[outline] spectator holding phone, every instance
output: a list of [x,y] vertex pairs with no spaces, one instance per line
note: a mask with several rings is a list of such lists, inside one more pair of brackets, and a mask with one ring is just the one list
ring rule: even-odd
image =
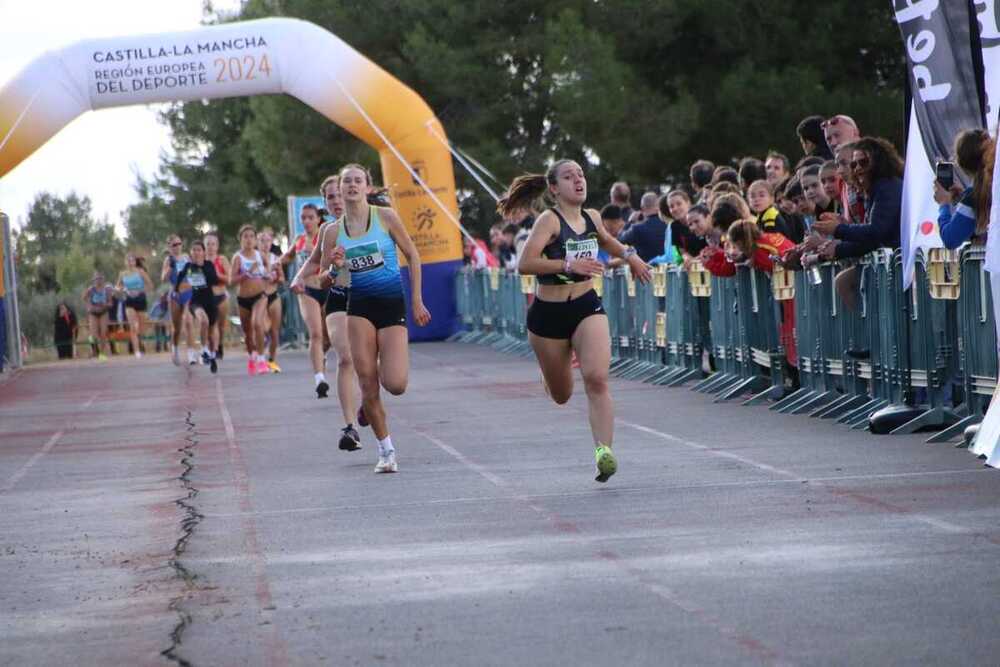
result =
[[995,157],[995,143],[985,129],[969,129],[961,131],[956,138],[953,151],[959,168],[973,179],[972,185],[964,189],[954,176],[954,165],[949,162],[940,162],[937,166],[937,177],[934,184],[934,199],[940,205],[938,222],[940,234],[946,248],[953,249],[970,240],[975,244],[984,244],[991,204],[992,176]]

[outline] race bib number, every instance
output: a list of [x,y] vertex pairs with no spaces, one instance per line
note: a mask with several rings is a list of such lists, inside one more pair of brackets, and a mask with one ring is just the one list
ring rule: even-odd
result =
[[377,242],[371,242],[353,247],[347,250],[345,255],[347,264],[350,272],[354,273],[365,272],[380,268],[384,265],[384,260]]
[[197,271],[188,272],[187,279],[188,284],[193,288],[202,288],[207,286],[207,282],[204,273]]
[[580,259],[597,259],[598,253],[598,242],[596,238],[585,238],[583,239],[568,239],[565,244],[566,258],[569,262]]

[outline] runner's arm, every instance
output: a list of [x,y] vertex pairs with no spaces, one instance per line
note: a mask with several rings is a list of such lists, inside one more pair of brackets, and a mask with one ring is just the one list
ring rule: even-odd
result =
[[423,305],[421,260],[416,246],[396,212],[390,208],[378,207],[382,219],[392,239],[406,258],[409,270],[411,285],[411,306],[414,317],[418,326],[425,326],[431,319],[430,314]]
[[321,232],[320,240],[312,250],[308,259],[298,271],[291,282],[289,286],[295,286],[303,283],[306,276],[313,275],[319,271],[322,261],[323,248],[326,240],[326,227]]
[[632,272],[640,282],[645,283],[650,280],[650,267],[631,249],[627,248],[623,243],[613,237],[606,229],[598,211],[591,209],[587,211],[594,223],[598,233],[599,246],[612,256],[621,259],[625,265],[629,266]]
[[231,266],[236,268],[231,272],[228,281],[229,285],[237,285],[243,281],[244,277],[242,270],[242,263],[237,261],[235,253],[231,261]]
[[549,210],[540,215],[533,226],[523,247],[521,257],[518,264],[518,272],[525,275],[546,275],[563,273],[565,269],[564,262],[558,259],[549,259],[542,256],[543,249],[558,233],[558,221],[555,215]]

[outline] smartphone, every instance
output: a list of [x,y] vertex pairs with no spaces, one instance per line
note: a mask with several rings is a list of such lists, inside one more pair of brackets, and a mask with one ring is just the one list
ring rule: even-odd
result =
[[936,165],[936,181],[946,190],[950,190],[954,184],[954,163],[947,161],[939,161]]

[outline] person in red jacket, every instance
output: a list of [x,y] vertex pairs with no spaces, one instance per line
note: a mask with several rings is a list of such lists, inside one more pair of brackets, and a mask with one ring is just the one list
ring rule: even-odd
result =
[[[718,247],[706,249],[705,268],[715,276],[735,276],[737,263],[745,263],[760,271],[773,273],[775,259],[779,260],[796,245],[780,233],[762,232],[752,220],[738,220],[729,227],[725,244],[726,250]],[[795,321],[794,300],[781,301],[782,309],[782,320],[780,328],[780,338],[790,365],[797,366],[797,351],[795,341]]]

